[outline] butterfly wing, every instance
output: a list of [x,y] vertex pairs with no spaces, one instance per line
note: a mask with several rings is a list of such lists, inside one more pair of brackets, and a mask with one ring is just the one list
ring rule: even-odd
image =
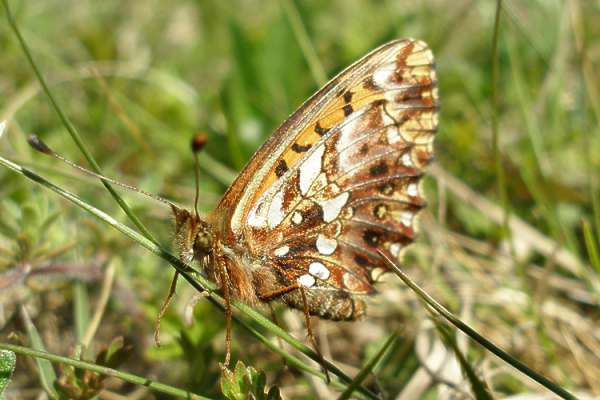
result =
[[278,271],[284,285],[297,282],[306,288],[341,291],[353,294],[365,294],[374,291],[372,284],[387,268],[378,250],[396,259],[401,250],[413,240],[415,232],[414,216],[425,204],[419,185],[423,169],[432,159],[432,144],[437,125],[438,99],[433,54],[424,42],[408,39],[390,42],[376,49],[339,74],[296,111],[263,145],[223,197],[211,220],[226,245]]

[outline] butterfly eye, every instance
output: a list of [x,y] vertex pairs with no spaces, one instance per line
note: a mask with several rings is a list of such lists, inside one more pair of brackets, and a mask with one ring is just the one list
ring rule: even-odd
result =
[[201,259],[206,256],[211,254],[212,248],[213,238],[207,227],[201,227],[197,234],[195,238],[193,247],[194,253],[194,257],[197,259]]

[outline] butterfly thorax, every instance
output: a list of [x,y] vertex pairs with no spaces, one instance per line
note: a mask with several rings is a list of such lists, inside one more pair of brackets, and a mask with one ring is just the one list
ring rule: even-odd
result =
[[254,286],[253,267],[253,262],[243,250],[243,246],[223,242],[214,225],[198,217],[195,213],[173,206],[172,209],[175,216],[175,229],[174,244],[181,260],[189,264],[196,263],[201,269],[201,273],[216,284],[222,290],[226,284],[233,297],[248,304],[255,304],[258,300]]
[[211,230],[210,225],[195,214],[180,208],[172,206],[175,217],[175,231],[174,242],[180,257],[184,262],[189,263],[195,260],[202,263],[202,261],[213,254],[214,240]]

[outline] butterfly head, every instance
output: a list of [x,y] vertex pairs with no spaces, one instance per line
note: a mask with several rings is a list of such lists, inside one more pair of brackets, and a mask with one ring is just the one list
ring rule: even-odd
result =
[[175,216],[175,245],[179,253],[180,258],[187,263],[196,260],[201,261],[207,256],[211,255],[213,246],[213,236],[209,224],[201,219],[196,213],[191,213],[184,209],[172,205],[172,209]]

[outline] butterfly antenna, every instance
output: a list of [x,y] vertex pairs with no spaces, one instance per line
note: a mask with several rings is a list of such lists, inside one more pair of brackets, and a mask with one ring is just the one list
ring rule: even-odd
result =
[[115,185],[141,194],[170,206],[174,206],[173,203],[157,195],[143,190],[134,186],[123,183],[94,172],[83,167],[67,159],[54,151],[36,135],[32,133],[27,140],[30,146],[35,150],[44,154],[49,155],[84,173],[88,175],[96,177],[104,181]]
[[199,218],[198,205],[200,191],[199,186],[199,158],[198,153],[203,149],[207,142],[208,138],[206,134],[202,133],[197,133],[193,138],[191,144],[192,150],[194,157],[195,186],[194,210],[197,218],[198,216]]

